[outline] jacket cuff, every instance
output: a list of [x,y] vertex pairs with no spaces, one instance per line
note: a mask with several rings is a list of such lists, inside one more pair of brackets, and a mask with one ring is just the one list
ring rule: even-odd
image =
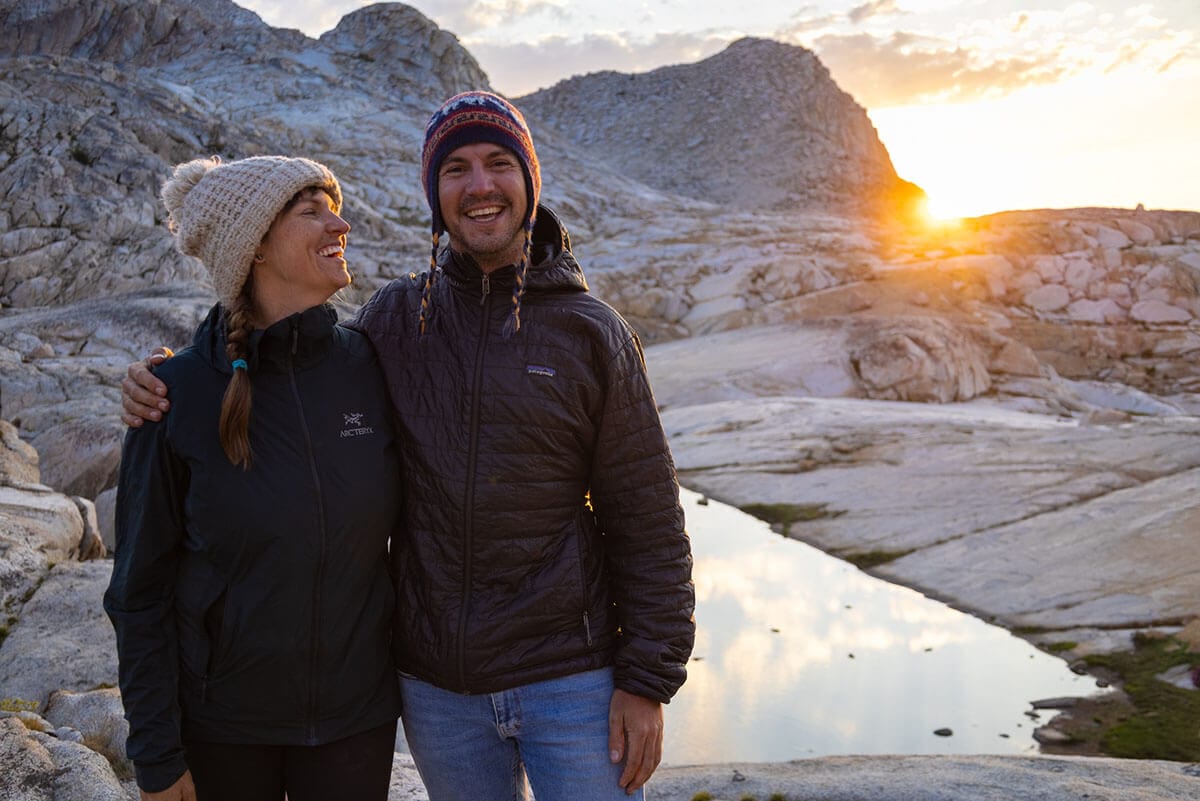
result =
[[682,680],[668,682],[657,676],[650,676],[637,671],[622,670],[618,665],[614,672],[614,688],[663,704],[668,704],[683,682]]
[[149,793],[161,792],[167,789],[180,779],[188,769],[184,755],[181,753],[165,761],[147,764],[135,763],[134,767],[137,785],[142,790]]

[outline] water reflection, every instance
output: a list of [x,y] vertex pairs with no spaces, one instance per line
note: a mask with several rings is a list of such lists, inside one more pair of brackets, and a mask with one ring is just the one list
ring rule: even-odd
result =
[[[812,755],[904,753],[913,754],[1036,752],[1032,731],[1039,724],[1026,716],[1030,700],[1061,695],[1087,695],[1095,689],[1092,679],[1071,674],[1063,661],[1045,654],[1012,635],[916,593],[872,577],[805,544],[776,535],[763,522],[721,503],[698,504],[698,494],[683,492],[695,560],[697,641],[687,683],[666,711],[667,739],[664,763],[695,764],[731,761],[779,761]],[[932,734],[943,727],[954,731],[949,738]]]

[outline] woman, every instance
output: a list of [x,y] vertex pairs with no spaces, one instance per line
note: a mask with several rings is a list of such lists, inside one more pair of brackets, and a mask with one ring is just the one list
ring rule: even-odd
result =
[[335,798],[386,799],[400,702],[388,643],[393,594],[387,569],[387,543],[399,521],[399,487],[380,488],[398,475],[390,402],[366,337],[339,326],[327,299],[350,282],[343,251],[350,226],[339,216],[342,198],[337,178],[323,165],[300,158],[257,157],[223,163],[218,158],[181,163],[163,187],[162,196],[179,249],[202,260],[220,297],[190,346],[157,370],[176,400],[172,415],[127,433],[119,480],[115,566],[104,604],[117,632],[121,691],[130,725],[127,747],[144,801],[197,798],[204,801],[298,801]]

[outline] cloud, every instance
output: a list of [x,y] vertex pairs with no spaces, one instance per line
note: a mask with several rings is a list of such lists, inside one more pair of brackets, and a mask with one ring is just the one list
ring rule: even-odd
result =
[[813,48],[839,85],[867,108],[880,108],[928,102],[958,102],[1002,96],[1023,87],[1057,82],[1081,69],[1086,64],[1074,62],[1054,51],[1025,56],[991,56],[978,50],[909,32],[897,32],[883,39],[864,33],[849,35],[827,34],[815,40]]
[[771,36],[785,40],[798,40],[804,34],[816,31],[827,30],[832,30],[846,19],[842,15],[826,13],[824,9],[814,6],[804,6],[790,15],[787,24],[774,32]]
[[[984,16],[963,19],[948,27],[928,15],[909,14],[898,7],[895,0],[867,0],[836,21],[810,7],[794,15],[774,36],[813,49],[839,84],[869,109],[933,102],[964,102],[1002,97],[1025,87],[1053,84],[1084,73],[1109,74],[1136,70],[1161,73],[1194,61],[1200,48],[1194,26],[1183,15],[1158,14],[1159,7],[1148,3],[1123,10],[1122,14],[1102,13],[1091,3],[1077,2],[1063,8],[1015,11],[991,18]],[[887,29],[855,30],[853,26],[877,15],[906,14],[906,29],[883,33]]]
[[1150,43],[1145,41],[1137,43],[1122,43],[1116,57],[1112,61],[1104,70],[1104,74],[1109,74],[1123,66],[1134,63],[1147,49]]
[[863,21],[872,17],[885,16],[906,13],[897,7],[895,0],[873,0],[850,10],[847,15],[850,21],[856,25]]
[[416,7],[427,6],[431,9],[425,13],[437,22],[439,26],[454,33],[461,38],[467,37],[477,32],[499,26],[516,24],[527,18],[544,14],[559,20],[566,20],[569,14],[562,4],[553,0],[449,0],[449,2],[423,3],[414,3]]
[[335,27],[343,16],[366,4],[355,0],[336,0],[332,2],[314,2],[306,0],[237,0],[238,4],[256,13],[268,24],[274,27],[295,28],[314,38]]
[[615,70],[627,73],[644,72],[661,66],[695,62],[722,50],[741,34],[699,31],[691,33],[659,33],[648,39],[638,39],[629,34],[605,33],[588,34],[578,39],[558,35],[546,37],[534,43],[498,44],[493,42],[464,40],[464,44],[487,72],[493,86],[503,94],[516,97],[553,85],[568,75],[574,76],[602,70]]
[[[416,8],[444,29],[462,37],[473,33],[502,25],[518,25],[529,18],[541,15],[560,22],[567,19],[568,13],[562,0],[409,0],[408,4]],[[371,4],[374,0],[236,0],[238,4],[256,12],[267,23],[277,27],[297,27],[313,38],[335,27],[342,17],[357,9]]]
[[1187,51],[1180,51],[1171,56],[1158,67],[1156,71],[1161,74],[1167,72],[1170,68],[1188,55]]

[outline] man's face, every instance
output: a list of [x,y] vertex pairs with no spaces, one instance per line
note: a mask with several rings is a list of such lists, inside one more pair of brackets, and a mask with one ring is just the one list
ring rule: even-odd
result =
[[522,259],[524,246],[524,225],[528,207],[524,175],[520,161],[514,153],[503,146],[487,143],[478,143],[463,146],[451,152],[440,165],[437,177],[440,211],[455,249],[472,257],[486,274]]

